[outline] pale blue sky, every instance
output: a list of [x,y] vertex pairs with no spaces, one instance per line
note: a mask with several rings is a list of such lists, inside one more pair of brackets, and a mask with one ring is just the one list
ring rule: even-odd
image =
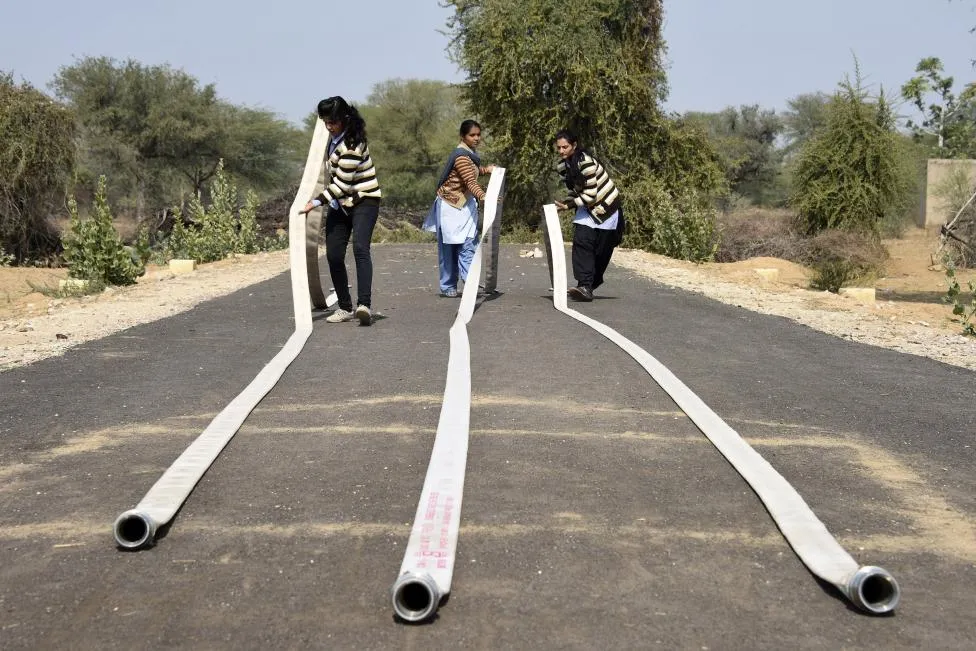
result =
[[[220,95],[229,101],[270,109],[295,122],[310,112],[319,98],[339,93],[354,101],[365,99],[372,85],[389,78],[428,78],[459,82],[464,77],[446,56],[447,37],[440,33],[450,12],[433,0],[235,0],[86,0],[0,0],[0,68],[45,88],[60,66],[86,55],[133,58],[146,64],[170,63],[206,83],[215,82]],[[976,58],[976,36],[967,32],[976,23],[975,0],[819,0],[810,3],[793,0],[666,0],[666,37],[669,49],[670,110],[717,110],[729,105],[756,104],[781,110],[788,99],[800,93],[833,89],[844,74],[853,70],[852,51],[857,54],[868,81],[896,92],[922,56],[940,56],[959,84],[976,79],[970,60]],[[350,53],[358,64],[349,66]]]

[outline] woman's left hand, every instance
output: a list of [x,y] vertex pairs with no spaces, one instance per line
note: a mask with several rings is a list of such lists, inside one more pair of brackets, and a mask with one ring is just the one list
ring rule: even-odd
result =
[[554,204],[555,205],[557,209],[562,210],[568,209],[568,206],[564,203],[559,201],[555,201]]
[[312,211],[315,207],[312,201],[309,201],[305,206],[305,208],[301,211],[303,214],[307,214]]

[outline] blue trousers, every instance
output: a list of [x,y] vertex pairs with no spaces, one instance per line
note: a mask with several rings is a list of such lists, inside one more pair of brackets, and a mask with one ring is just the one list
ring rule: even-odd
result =
[[460,244],[444,244],[440,229],[438,229],[438,251],[440,279],[440,291],[444,291],[457,288],[458,280],[466,281],[469,269],[474,256],[478,241],[477,237],[467,238]]

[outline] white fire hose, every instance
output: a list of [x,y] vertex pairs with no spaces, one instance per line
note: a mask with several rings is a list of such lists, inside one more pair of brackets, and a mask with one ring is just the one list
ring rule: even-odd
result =
[[313,194],[323,163],[328,138],[324,123],[317,121],[300,187],[289,213],[289,254],[295,329],[284,346],[240,394],[227,405],[161,476],[135,508],[120,514],[113,525],[114,538],[120,548],[134,550],[151,546],[155,541],[157,530],[170,521],[198,482],[255,407],[278,381],[286,369],[301,351],[312,331],[311,306],[314,297],[317,308],[335,304],[335,294],[323,299],[317,264],[317,240],[320,215],[310,217],[306,229],[306,215],[300,212],[308,198]]
[[473,315],[481,272],[484,239],[490,234],[497,215],[504,179],[504,169],[496,167],[491,175],[486,194],[484,216],[480,241],[470,267],[455,321],[449,332],[450,344],[447,378],[435,439],[415,518],[399,574],[392,588],[392,600],[395,613],[406,622],[419,622],[431,618],[450,591],[456,555],[467,454],[471,397],[470,346],[466,327]]
[[784,536],[802,561],[812,573],[837,587],[854,605],[871,614],[884,614],[894,610],[900,600],[900,589],[893,576],[881,567],[861,566],[844,550],[791,485],[733,429],[666,367],[644,350],[608,326],[567,307],[567,290],[565,252],[557,210],[553,204],[544,206],[546,226],[551,241],[554,301],[556,309],[599,332],[634,358],[671,397],[750,485],[766,507]]

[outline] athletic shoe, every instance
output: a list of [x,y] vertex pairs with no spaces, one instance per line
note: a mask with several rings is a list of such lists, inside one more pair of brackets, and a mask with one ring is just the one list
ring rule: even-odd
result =
[[369,307],[364,305],[359,305],[355,311],[355,316],[359,321],[361,326],[370,326],[372,322],[372,313]]
[[350,311],[345,310],[340,307],[335,310],[332,314],[328,316],[325,320],[330,323],[340,323],[349,321],[354,318],[354,314]]
[[459,296],[458,292],[456,288],[451,288],[442,291],[440,295],[443,297],[453,298],[457,298]]
[[584,286],[570,288],[568,291],[568,295],[572,300],[580,302],[589,302],[593,300],[593,296],[591,288]]

